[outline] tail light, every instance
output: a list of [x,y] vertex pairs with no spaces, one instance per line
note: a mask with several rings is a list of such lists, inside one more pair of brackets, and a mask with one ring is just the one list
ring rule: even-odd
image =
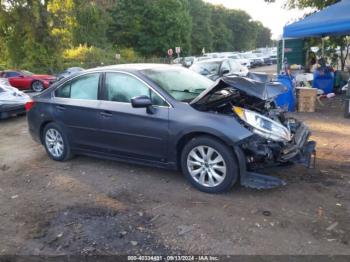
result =
[[25,104],[25,108],[26,112],[28,112],[34,107],[35,103],[35,102],[31,100],[29,101]]

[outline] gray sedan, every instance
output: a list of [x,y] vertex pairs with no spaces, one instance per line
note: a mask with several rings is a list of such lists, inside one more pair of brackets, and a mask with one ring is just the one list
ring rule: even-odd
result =
[[48,154],[53,160],[60,161],[69,160],[75,153],[165,168],[181,170],[192,185],[205,192],[214,193],[226,191],[239,181],[242,185],[254,188],[269,188],[285,184],[280,179],[254,173],[255,167],[290,162],[306,162],[314,151],[316,145],[308,140],[310,133],[307,127],[298,121],[287,117],[274,106],[273,98],[285,89],[275,82],[269,85],[242,78],[221,79],[215,82],[184,68],[163,65],[143,64],[112,66],[87,70],[56,83],[27,104],[29,130],[34,139],[43,144]]

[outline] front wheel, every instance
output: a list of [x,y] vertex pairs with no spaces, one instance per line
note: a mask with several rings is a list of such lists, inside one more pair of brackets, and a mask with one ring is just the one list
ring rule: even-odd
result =
[[32,90],[36,92],[42,92],[44,90],[44,86],[42,82],[35,80],[37,81],[33,81],[31,87]]
[[50,123],[45,126],[43,133],[43,142],[46,150],[48,154],[53,160],[58,161],[64,161],[70,159],[72,155],[71,152],[68,141],[64,133],[60,127],[56,124],[54,123]]
[[205,136],[194,138],[186,144],[183,150],[181,158],[181,165],[183,173],[192,185],[201,191],[208,193],[220,193],[231,189],[238,179],[238,170],[236,161],[233,153],[228,146],[225,145],[221,142],[213,138]]

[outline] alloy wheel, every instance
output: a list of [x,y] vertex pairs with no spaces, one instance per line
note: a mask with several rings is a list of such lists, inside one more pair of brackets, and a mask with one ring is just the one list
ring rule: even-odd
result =
[[64,144],[62,136],[58,130],[51,128],[47,130],[45,136],[45,143],[48,150],[53,157],[57,158],[61,157],[64,151]]
[[35,81],[34,83],[33,81],[32,87],[33,91],[37,92],[41,92],[44,88],[43,84],[39,81]]
[[224,180],[226,176],[227,169],[225,161],[221,154],[213,148],[208,146],[197,146],[190,151],[187,158],[187,167],[190,174],[195,181],[201,185],[207,187],[215,187],[221,184]]

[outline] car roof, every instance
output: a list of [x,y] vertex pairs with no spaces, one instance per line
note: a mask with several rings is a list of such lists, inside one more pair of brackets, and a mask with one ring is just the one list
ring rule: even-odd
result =
[[166,64],[153,64],[142,63],[138,64],[127,64],[113,65],[101,67],[99,67],[87,70],[85,71],[96,71],[111,70],[115,70],[134,71],[138,71],[150,69],[159,69],[174,68],[174,66]]
[[74,70],[72,69],[76,70],[74,69],[80,69],[85,70],[81,67],[72,67],[65,69],[68,70]]
[[201,61],[200,61],[196,63],[201,63],[216,62],[221,62],[225,60],[229,60],[231,58],[226,58],[227,57],[223,58],[214,58]]
[[22,72],[19,70],[6,70],[2,71],[2,73],[15,72]]

